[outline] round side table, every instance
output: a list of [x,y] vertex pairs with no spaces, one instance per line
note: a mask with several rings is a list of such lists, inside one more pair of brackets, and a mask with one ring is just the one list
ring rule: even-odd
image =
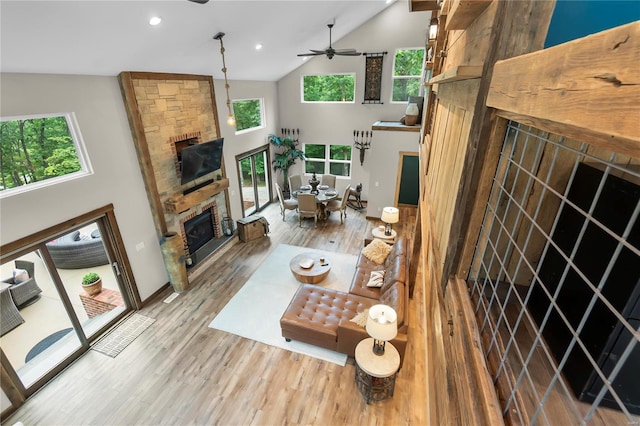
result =
[[372,233],[373,237],[380,239],[388,243],[395,243],[397,237],[397,233],[395,230],[391,230],[391,235],[387,236],[387,234],[386,236],[383,228],[382,230],[378,227],[372,229]]
[[373,338],[368,338],[363,340],[356,346],[355,353],[355,359],[356,363],[355,376],[356,385],[368,404],[372,401],[379,401],[393,396],[396,376],[400,363],[400,356],[396,348],[390,343],[386,341],[384,354],[380,355],[373,354]]
[[[317,253],[310,252],[300,254],[291,259],[290,264],[290,270],[297,280],[304,283],[317,284],[324,280],[328,275],[331,269],[331,266],[328,259]],[[313,266],[309,268],[303,268],[300,263],[309,260],[313,260]],[[324,257],[324,262],[319,261]]]

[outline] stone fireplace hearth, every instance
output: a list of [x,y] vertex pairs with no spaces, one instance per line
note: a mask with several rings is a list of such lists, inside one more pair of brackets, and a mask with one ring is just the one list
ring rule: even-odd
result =
[[[219,170],[182,185],[179,158],[180,151],[188,146],[216,139],[220,134],[215,98],[213,79],[209,76],[152,73],[122,72],[119,77],[135,145],[159,239],[168,231],[182,235],[189,272],[193,271],[231,238],[223,236],[221,218],[230,215],[229,200],[227,192],[228,182],[223,161]],[[223,179],[216,180],[218,173]]]

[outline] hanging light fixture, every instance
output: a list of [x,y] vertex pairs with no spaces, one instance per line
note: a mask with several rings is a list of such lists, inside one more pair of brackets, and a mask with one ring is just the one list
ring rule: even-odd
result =
[[223,43],[223,38],[226,33],[218,32],[213,38],[220,41],[220,51],[222,58],[223,66],[222,71],[224,75],[225,82],[226,98],[226,102],[228,110],[228,114],[227,123],[230,127],[234,127],[236,125],[236,121],[232,111],[230,98],[229,93],[229,86],[227,76],[227,71],[225,59],[225,51]]

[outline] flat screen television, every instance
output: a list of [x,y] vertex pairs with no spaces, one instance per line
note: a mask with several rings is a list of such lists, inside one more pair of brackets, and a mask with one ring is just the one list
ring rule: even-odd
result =
[[219,138],[214,140],[199,144],[189,146],[181,151],[181,184],[183,185],[209,173],[213,172],[221,168],[223,149],[223,138]]

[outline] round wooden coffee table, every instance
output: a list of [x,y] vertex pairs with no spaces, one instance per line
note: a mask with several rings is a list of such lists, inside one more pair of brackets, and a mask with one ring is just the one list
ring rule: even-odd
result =
[[[324,262],[321,262],[320,257],[325,256],[317,253],[308,252],[297,255],[290,260],[290,267],[291,271],[297,280],[304,283],[315,284],[319,283],[327,277],[330,271],[331,266],[328,258],[324,257]],[[310,260],[313,260],[313,266],[304,269],[301,265]]]

